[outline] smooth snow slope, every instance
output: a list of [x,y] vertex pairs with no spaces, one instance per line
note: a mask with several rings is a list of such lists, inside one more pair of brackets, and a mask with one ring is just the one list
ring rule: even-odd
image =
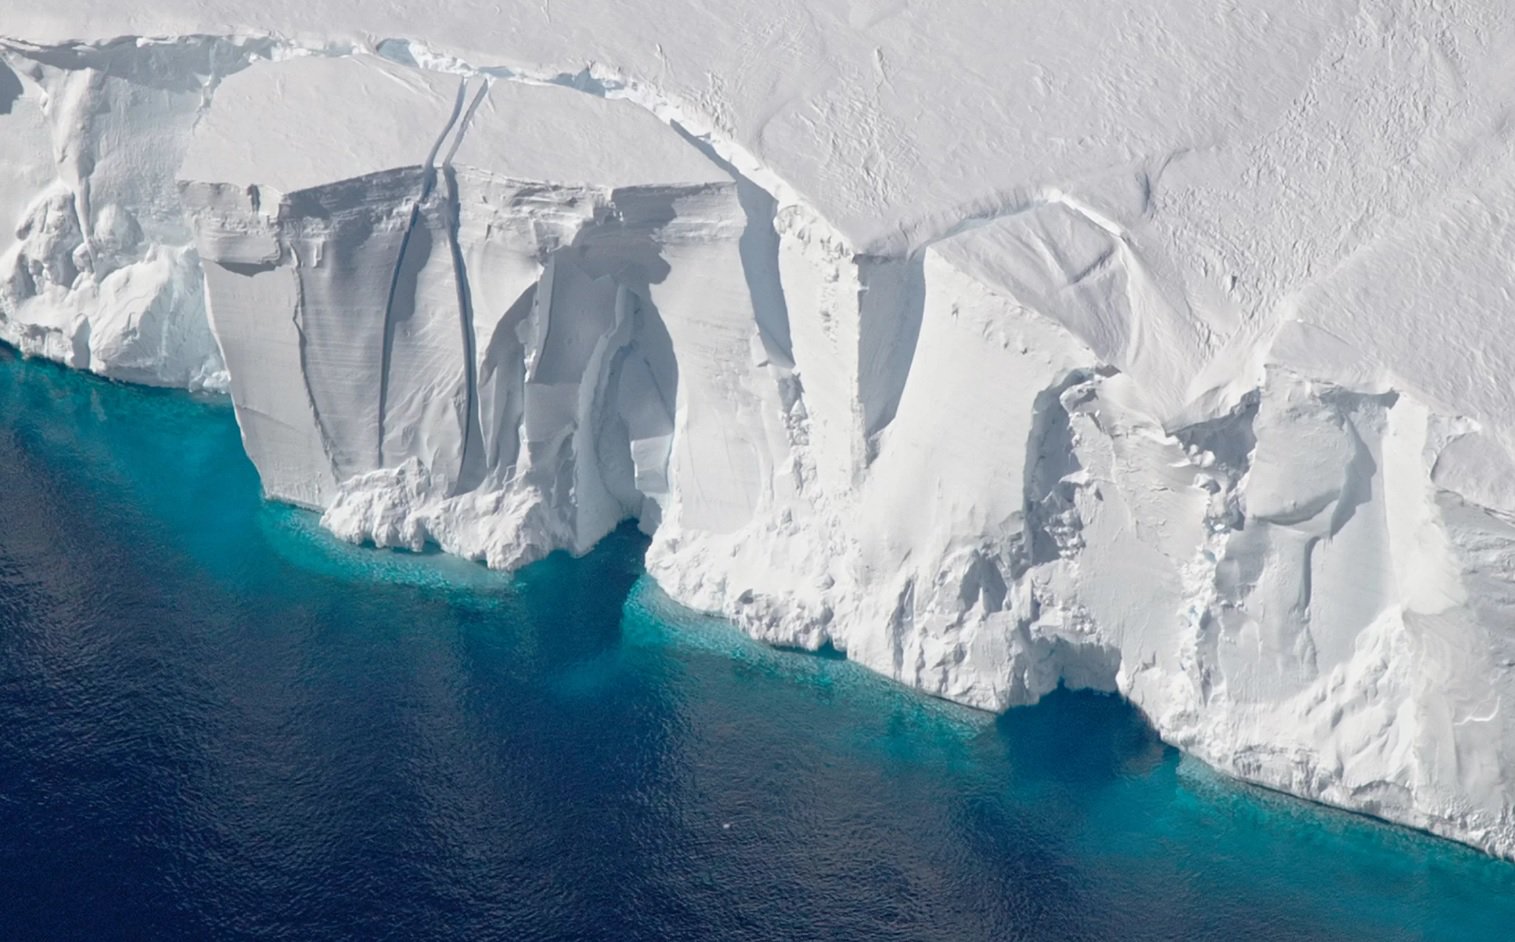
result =
[[477,5],[156,3],[151,10],[63,0],[0,27],[0,209],[17,223],[0,241],[0,333],[24,348],[125,379],[230,387],[246,443],[271,495],[323,508],[327,524],[347,537],[443,548],[510,567],[560,547],[580,552],[628,515],[654,534],[647,565],[672,595],[779,643],[835,646],[866,665],[933,693],[993,709],[1036,699],[1060,683],[1120,690],[1173,742],[1236,775],[1515,855],[1515,728],[1502,698],[1515,695],[1514,347],[1501,336],[1515,282],[1514,15],[1503,3],[1305,3],[1222,10],[1209,3],[777,3]]

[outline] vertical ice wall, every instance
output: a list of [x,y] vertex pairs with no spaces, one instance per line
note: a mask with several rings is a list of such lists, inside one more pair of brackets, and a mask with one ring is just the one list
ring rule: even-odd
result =
[[[247,444],[271,494],[326,509],[327,523],[343,534],[416,547],[427,541],[511,567],[560,547],[583,552],[624,518],[725,534],[748,524],[774,466],[764,422],[779,421],[778,386],[766,368],[740,246],[746,222],[733,179],[641,109],[561,89],[422,72],[370,57],[296,59],[230,79],[219,93],[220,107],[198,128],[181,176],[207,270],[212,320],[225,352]],[[277,128],[258,128],[241,119],[275,97],[302,120]],[[334,87],[363,99],[361,110],[327,92]],[[674,491],[673,479],[700,481],[702,486]]]
[[122,40],[98,46],[43,48],[0,45],[0,213],[0,338],[24,350],[132,382],[220,388],[226,377],[205,319],[200,269],[171,174],[218,78],[270,53],[271,42],[198,38],[159,42]]
[[[194,385],[229,381],[246,443],[270,494],[323,509],[328,526],[353,539],[444,549],[512,567],[558,547],[581,551],[628,516],[654,533],[647,566],[677,600],[728,615],[760,638],[814,647],[829,642],[863,664],[930,692],[992,709],[1031,701],[1061,683],[1122,691],[1174,742],[1236,775],[1515,854],[1511,788],[1512,562],[1508,372],[1485,322],[1501,308],[1510,188],[1487,180],[1331,262],[1303,289],[1278,282],[1278,316],[1265,319],[1189,270],[1181,205],[1205,208],[1214,157],[1203,153],[1158,181],[1143,167],[1016,193],[909,253],[862,254],[810,205],[765,193],[719,158],[634,106],[562,88],[433,72],[366,57],[288,54],[270,43],[191,41],[8,51],[0,81],[0,208],[21,222],[0,244],[0,325],[23,348],[120,377]],[[1201,262],[1226,267],[1279,254],[1270,230]]]

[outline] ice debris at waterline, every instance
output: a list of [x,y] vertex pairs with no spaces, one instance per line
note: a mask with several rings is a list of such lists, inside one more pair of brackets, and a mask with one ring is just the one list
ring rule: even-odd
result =
[[1515,725],[1502,705],[1515,677],[1515,476],[1515,350],[1501,332],[1513,287],[1515,13],[1492,0],[1451,10],[1396,1],[1289,3],[1219,14],[1204,0],[1169,0],[1116,16],[1050,0],[977,7],[795,1],[609,6],[574,0],[499,10],[468,2],[411,14],[399,6],[170,0],[140,14],[95,0],[59,0],[0,26],[0,215],[0,336],[25,349],[121,379],[231,390],[246,445],[271,496],[317,507],[337,534],[518,565],[561,547],[582,552],[627,517],[652,533],[647,568],[679,603],[725,615],[762,640],[837,651],[933,694],[989,709],[1033,701],[1060,683],[1122,692],[1170,742],[1239,777],[1515,855]]

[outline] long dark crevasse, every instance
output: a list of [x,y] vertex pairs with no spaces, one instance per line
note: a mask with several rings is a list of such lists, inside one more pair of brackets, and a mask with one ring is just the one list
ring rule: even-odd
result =
[[433,192],[436,182],[436,158],[442,146],[458,123],[466,96],[467,81],[460,78],[452,110],[445,125],[433,141],[422,169],[420,193],[412,205],[405,231],[397,254],[386,301],[377,414],[377,426],[376,467],[385,467],[384,443],[386,436],[389,385],[396,328],[396,299],[403,279],[407,258],[416,229],[422,222],[423,209]]

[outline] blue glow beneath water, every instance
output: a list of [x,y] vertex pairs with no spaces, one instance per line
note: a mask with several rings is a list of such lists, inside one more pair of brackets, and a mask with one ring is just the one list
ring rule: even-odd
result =
[[1133,711],[1112,698],[1066,694],[996,719],[916,696],[841,661],[762,648],[720,623],[676,611],[640,575],[641,538],[621,531],[587,559],[552,558],[511,579],[443,556],[410,556],[350,547],[324,537],[308,514],[263,503],[225,406],[109,384],[3,354],[0,380],[0,939],[210,938],[343,939],[1507,939],[1515,935],[1515,867],[1443,842],[1224,782],[1156,742]]

